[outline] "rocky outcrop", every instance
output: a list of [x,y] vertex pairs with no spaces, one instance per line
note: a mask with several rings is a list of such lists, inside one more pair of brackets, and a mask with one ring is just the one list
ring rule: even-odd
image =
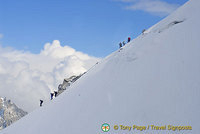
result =
[[67,86],[68,87],[77,80],[83,75],[86,73],[83,73],[83,74],[76,76],[75,75],[68,78],[66,78],[62,81],[64,82],[58,86],[58,95],[61,94],[65,89],[66,91]]
[[13,103],[12,104],[11,100],[6,100],[6,98],[1,98],[0,96],[0,130],[10,125],[21,118],[27,114],[28,114],[28,113],[19,108]]

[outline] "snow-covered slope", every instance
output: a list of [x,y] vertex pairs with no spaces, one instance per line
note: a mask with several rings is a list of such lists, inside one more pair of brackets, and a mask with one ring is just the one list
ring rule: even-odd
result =
[[[101,129],[101,125],[106,122],[111,126],[109,133],[187,133],[198,134],[200,131],[199,115],[200,111],[200,38],[199,34],[200,28],[199,26],[200,22],[199,14],[200,0],[191,0],[184,5],[168,17],[145,32],[145,34],[140,36],[125,46],[122,50],[114,52],[93,68],[72,85],[68,92],[65,92],[48,104],[30,114],[4,130],[0,133],[13,134],[85,134],[105,133]],[[119,125],[130,126],[134,125],[141,126],[155,125],[156,126],[166,126],[168,130],[168,125],[179,126],[191,126],[193,130],[183,130],[179,131],[167,130],[152,130],[151,126],[148,130],[121,130]],[[119,130],[114,130],[114,124],[119,126]]]

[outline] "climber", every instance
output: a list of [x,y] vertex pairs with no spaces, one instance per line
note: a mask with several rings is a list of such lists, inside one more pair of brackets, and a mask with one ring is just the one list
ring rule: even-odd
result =
[[147,29],[143,29],[142,31],[142,35],[144,35],[146,30]]
[[120,49],[122,47],[122,43],[120,41],[119,46]]
[[40,100],[40,108],[42,106],[43,102],[43,100]]
[[54,94],[54,93],[50,93],[51,99],[52,101]]
[[129,43],[131,39],[129,36],[128,39],[127,43]]
[[124,40],[122,43],[124,47],[125,45],[126,44]]
[[55,91],[54,90],[55,97],[57,97],[57,93],[59,92]]

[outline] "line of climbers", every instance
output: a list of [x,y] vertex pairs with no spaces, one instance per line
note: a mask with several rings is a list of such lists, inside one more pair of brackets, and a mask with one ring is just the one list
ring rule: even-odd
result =
[[[126,45],[125,41],[119,43],[119,48],[121,48],[121,47]],[[131,40],[131,38],[129,36],[127,42],[128,44]]]
[[[66,79],[65,78],[62,85],[61,83],[58,87],[58,91],[54,91],[54,93],[50,93],[50,100],[51,100],[55,97],[56,97],[60,94],[65,90],[66,90],[66,87],[70,86],[70,84],[74,82],[78,79],[84,74],[86,73],[84,73],[78,76],[71,76],[70,78]],[[124,41],[119,43],[119,48],[121,48],[121,47],[126,45],[126,42]],[[128,43],[132,40],[130,39],[132,38],[128,37],[127,42]],[[43,100],[40,100],[40,106],[42,106],[43,102]],[[143,36],[146,30],[145,29],[142,31],[142,34]]]
[[[59,84],[58,89],[58,91],[51,92],[50,95],[50,100],[52,100],[59,95],[65,90],[66,90],[67,86],[68,87],[78,79],[84,74],[86,73],[84,73],[78,76],[72,76],[68,78],[66,78],[64,79],[62,84]],[[40,107],[41,107],[44,101],[42,100],[40,100]]]
[[[126,43],[125,42],[125,41],[119,43],[119,47],[120,49],[123,45],[124,47]],[[146,29],[143,29],[142,31],[142,35],[145,35],[146,31]],[[131,40],[131,38],[129,36],[127,42],[128,44]]]
[[[78,79],[84,74],[86,73],[84,73],[78,76],[71,76],[70,78],[66,79],[65,78],[62,85],[61,83],[58,87],[58,91],[54,91],[54,93],[50,93],[50,100],[51,100],[55,97],[56,97],[60,94],[65,90],[66,90],[66,87],[70,86],[70,84],[74,82]],[[126,42],[124,41],[119,43],[119,48],[121,48],[121,47],[126,45]],[[128,43],[132,40],[130,39],[132,38],[128,37],[127,42]],[[42,106],[43,102],[43,100],[40,100],[40,106]],[[145,28],[142,32],[143,35],[146,30],[145,31]]]
[[[53,92],[55,93],[50,93],[50,97],[51,101],[54,97],[57,97],[58,92],[56,91]],[[40,100],[40,106],[41,108],[44,101],[42,100]]]
[[[50,100],[53,100],[53,98],[58,96],[60,94],[65,90],[66,90],[66,87],[70,86],[70,84],[74,82],[78,79],[84,74],[86,73],[86,72],[78,76],[71,76],[70,78],[66,79],[65,78],[62,85],[61,83],[58,87],[58,91],[54,91],[53,93],[50,93]],[[124,41],[119,43],[119,48],[121,48],[121,47],[126,45],[126,42]],[[40,108],[42,106],[43,102],[43,100],[40,100]],[[128,37],[127,42],[128,43],[132,40],[130,39],[132,38]],[[145,29],[142,31],[142,34],[143,36],[146,30]]]
[[50,93],[50,98],[52,101],[53,97],[57,97],[58,92],[56,91],[53,92],[55,93]]

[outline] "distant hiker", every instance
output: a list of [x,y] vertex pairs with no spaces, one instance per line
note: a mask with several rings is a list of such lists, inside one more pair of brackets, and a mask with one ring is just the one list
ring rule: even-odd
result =
[[122,47],[122,43],[120,41],[119,46],[120,49]]
[[52,101],[54,94],[54,93],[50,93],[51,99]]
[[40,100],[40,108],[42,106],[43,102],[43,100]]
[[128,37],[128,41],[127,42],[129,43],[131,39],[132,38]]
[[58,92],[56,91],[54,91],[55,97],[57,97]]
[[146,30],[147,29],[143,29],[142,34],[143,36],[144,34]]
[[124,40],[122,43],[124,47],[125,45],[126,44]]

